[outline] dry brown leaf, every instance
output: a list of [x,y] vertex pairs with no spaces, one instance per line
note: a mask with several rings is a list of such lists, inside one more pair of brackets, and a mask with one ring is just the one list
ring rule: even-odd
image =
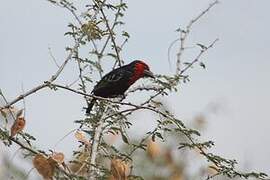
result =
[[40,175],[42,175],[44,179],[52,179],[54,173],[55,167],[55,162],[53,162],[45,157],[41,154],[37,154],[34,158],[33,160],[33,164],[35,168],[36,168]]
[[11,134],[12,138],[14,136],[21,131],[22,131],[25,126],[25,121],[24,117],[18,117],[14,122],[11,128]]
[[219,168],[214,165],[209,165],[207,169],[207,173],[210,175],[214,175],[219,172],[218,170]]
[[146,152],[147,150],[147,155],[153,160],[158,156],[159,156],[161,152],[160,147],[157,142],[155,142],[151,140],[149,140],[147,144],[147,148]]
[[81,131],[76,131],[75,136],[75,138],[79,141],[84,141],[86,139],[84,133]]
[[128,175],[129,177],[130,171],[130,167],[126,162],[121,160],[122,159],[113,159],[111,162],[111,172],[114,178],[118,180],[127,180]]
[[80,131],[76,131],[75,136],[75,137],[78,141],[82,142],[87,145],[89,145],[90,144],[88,140],[86,138],[84,132]]
[[54,161],[60,164],[62,164],[64,162],[64,158],[65,158],[64,154],[60,152],[53,152],[52,156],[51,157]]

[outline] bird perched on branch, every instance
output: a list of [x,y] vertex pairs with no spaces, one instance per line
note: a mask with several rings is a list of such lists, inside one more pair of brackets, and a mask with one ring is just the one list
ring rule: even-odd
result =
[[[150,71],[149,67],[147,64],[140,60],[136,60],[128,64],[113,70],[104,76],[95,86],[92,92],[93,95],[102,97],[107,98],[111,98],[123,95],[128,88],[139,79],[145,77],[149,77],[154,78],[154,74]],[[89,104],[88,105],[86,112],[86,114],[89,114],[94,104],[95,104],[96,98],[93,98]]]

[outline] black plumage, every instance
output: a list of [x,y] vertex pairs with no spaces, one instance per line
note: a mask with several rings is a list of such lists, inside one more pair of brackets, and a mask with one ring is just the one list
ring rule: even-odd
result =
[[[142,61],[137,60],[128,64],[113,70],[104,76],[102,78],[94,87],[95,88],[91,91],[93,95],[102,97],[107,98],[111,98],[116,97],[120,95],[124,95],[125,91],[137,80],[142,77],[154,77],[153,75],[149,69],[148,65],[146,64]],[[88,109],[87,107],[86,113],[89,114],[96,100],[94,97],[88,105]]]

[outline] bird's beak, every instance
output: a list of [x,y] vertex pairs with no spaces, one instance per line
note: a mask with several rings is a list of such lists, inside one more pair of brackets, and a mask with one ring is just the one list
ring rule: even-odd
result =
[[144,70],[144,77],[148,77],[155,78],[154,74],[150,71],[148,70]]

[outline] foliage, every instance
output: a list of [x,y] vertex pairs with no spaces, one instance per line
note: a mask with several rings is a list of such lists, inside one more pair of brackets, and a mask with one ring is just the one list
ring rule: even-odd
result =
[[[207,67],[200,59],[218,40],[214,40],[206,45],[197,42],[198,54],[194,54],[194,59],[189,62],[182,61],[182,56],[186,48],[186,40],[194,24],[219,2],[213,2],[184,28],[175,30],[179,36],[170,46],[168,50],[179,42],[179,50],[176,56],[175,74],[171,75],[157,74],[155,79],[149,81],[148,85],[141,85],[131,88],[125,95],[130,96],[139,91],[147,92],[144,100],[137,104],[123,99],[110,99],[95,97],[99,101],[90,115],[74,122],[79,125],[74,137],[82,144],[74,152],[74,160],[68,163],[64,158],[64,154],[57,152],[46,152],[36,148],[32,145],[36,139],[22,130],[27,120],[21,112],[14,109],[15,104],[44,88],[49,88],[53,91],[61,90],[70,91],[75,95],[84,97],[86,103],[90,101],[92,97],[90,88],[96,76],[102,77],[104,73],[102,64],[105,60],[110,62],[112,69],[123,65],[124,61],[120,56],[130,36],[124,28],[123,18],[127,10],[127,3],[122,0],[110,2],[103,0],[86,1],[80,16],[75,4],[66,0],[47,0],[54,5],[66,9],[75,17],[76,21],[68,24],[68,31],[64,35],[74,40],[74,46],[66,48],[68,55],[59,68],[47,81],[20,95],[12,101],[8,102],[1,91],[1,95],[6,101],[6,105],[0,109],[2,115],[6,121],[6,125],[0,128],[0,138],[6,147],[16,143],[23,150],[29,152],[25,155],[33,158],[33,165],[43,177],[61,179],[102,179],[106,178],[115,179],[144,179],[135,173],[141,167],[136,167],[136,152],[147,153],[152,161],[156,160],[160,153],[159,146],[155,143],[159,141],[166,143],[170,137],[175,137],[177,147],[170,147],[182,151],[194,151],[199,153],[208,163],[212,173],[206,173],[202,175],[204,179],[210,179],[217,176],[223,175],[229,178],[239,177],[244,178],[254,177],[261,179],[267,179],[267,174],[254,172],[248,173],[238,171],[236,167],[238,162],[212,153],[209,149],[215,144],[212,140],[200,141],[201,132],[187,126],[164,106],[162,102],[163,97],[179,90],[180,85],[189,81],[188,70],[197,64],[203,68]],[[139,111],[150,111],[157,122],[157,126],[140,139],[136,141],[129,137],[127,129],[134,127],[129,117]],[[55,83],[55,81],[70,61],[76,61],[78,70],[78,79],[67,86]],[[173,167],[171,178],[178,179],[182,177],[181,173],[183,168],[173,163],[169,151],[164,161]],[[104,138],[110,135],[120,135],[124,143],[122,147],[115,146]],[[11,128],[7,126],[8,121],[14,122]]]

